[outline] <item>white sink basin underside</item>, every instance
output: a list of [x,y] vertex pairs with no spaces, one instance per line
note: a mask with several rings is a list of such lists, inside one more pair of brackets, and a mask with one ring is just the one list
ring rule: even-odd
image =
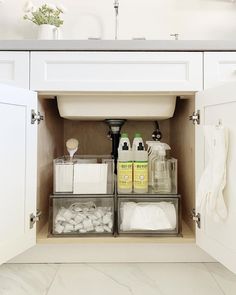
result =
[[141,94],[133,93],[80,93],[79,94],[69,95],[60,95],[57,97],[59,113],[60,113],[61,117],[73,120],[96,120],[113,119],[117,118],[121,119],[138,120],[156,120],[167,119],[173,116],[176,102],[176,96],[164,94],[143,93]]

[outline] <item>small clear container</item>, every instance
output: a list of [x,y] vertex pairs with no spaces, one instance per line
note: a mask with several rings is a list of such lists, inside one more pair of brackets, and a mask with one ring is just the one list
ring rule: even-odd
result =
[[118,198],[118,234],[128,236],[126,235],[141,236],[177,236],[181,234],[181,208],[180,195],[172,196],[171,195],[163,197],[161,196],[149,197],[146,195],[135,197],[124,197]]
[[76,156],[72,159],[68,156],[58,158],[53,161],[53,192],[55,195],[60,194],[66,194],[71,195],[75,194],[86,195],[90,194],[99,195],[114,194],[114,162],[111,156],[102,156],[92,155],[86,156]]
[[112,236],[114,232],[114,197],[100,197],[96,196],[80,197],[78,196],[74,197],[62,196],[62,195],[58,197],[51,196],[52,204],[52,228],[51,232],[53,236]]
[[160,157],[156,157],[158,158],[153,159],[152,164],[153,184],[152,189],[154,193],[159,194],[177,194],[177,160],[173,158],[168,158],[164,157],[160,161]]

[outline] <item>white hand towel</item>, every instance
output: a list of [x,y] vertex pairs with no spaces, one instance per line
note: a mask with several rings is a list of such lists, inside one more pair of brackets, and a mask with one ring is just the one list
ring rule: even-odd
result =
[[209,159],[206,167],[200,180],[197,193],[197,204],[198,210],[203,213],[213,217],[214,220],[218,222],[221,219],[226,219],[227,215],[227,208],[224,200],[223,191],[225,187],[226,183],[226,166],[227,162],[228,142],[228,132],[227,128],[220,125],[221,126],[204,126],[204,134],[207,146],[208,157]]

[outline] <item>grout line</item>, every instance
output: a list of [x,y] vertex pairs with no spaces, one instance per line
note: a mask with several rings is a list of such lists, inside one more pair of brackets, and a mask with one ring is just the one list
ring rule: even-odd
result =
[[205,268],[211,276],[215,282],[217,286],[222,293],[223,295],[227,295],[226,294],[222,288],[220,284],[211,271],[208,269],[207,264],[208,263],[201,263],[203,264]]
[[54,281],[55,281],[55,279],[58,273],[60,268],[61,268],[61,264],[54,264],[58,266],[56,271],[55,272],[55,273],[49,285],[46,289],[46,291],[45,295],[48,295],[48,293],[50,290]]

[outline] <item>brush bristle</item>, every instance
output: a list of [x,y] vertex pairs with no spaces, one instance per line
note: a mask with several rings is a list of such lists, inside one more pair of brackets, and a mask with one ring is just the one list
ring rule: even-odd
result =
[[72,138],[66,141],[66,145],[67,149],[72,150],[76,149],[77,147],[78,149],[79,141],[76,139]]

